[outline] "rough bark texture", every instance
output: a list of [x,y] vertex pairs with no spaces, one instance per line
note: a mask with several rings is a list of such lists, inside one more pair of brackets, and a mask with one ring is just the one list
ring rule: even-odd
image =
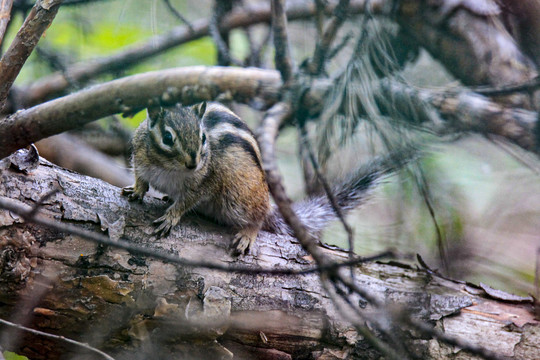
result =
[[[522,83],[535,77],[538,73],[531,59],[525,56],[509,33],[504,30],[504,26],[499,18],[501,11],[493,1],[427,1],[406,0],[402,2],[397,18],[398,22],[405,32],[419,44],[424,47],[437,59],[442,62],[449,71],[466,85],[489,85],[496,86]],[[523,105],[528,103],[528,98],[521,96],[515,96],[509,100],[516,104]]]
[[[337,312],[322,288],[317,274],[288,277],[265,275],[243,275],[180,267],[110,248],[104,248],[70,235],[25,223],[16,215],[0,209],[0,317],[53,333],[84,341],[103,349],[118,359],[173,358],[242,358],[277,359],[300,358],[335,359],[350,357],[371,359],[378,357],[376,353]],[[227,250],[232,232],[193,215],[184,219],[168,238],[158,240],[151,236],[150,222],[163,211],[166,204],[158,199],[145,199],[143,204],[129,203],[119,195],[120,189],[106,183],[62,169],[42,160],[38,167],[26,174],[4,167],[0,172],[0,195],[31,205],[53,188],[60,188],[59,192],[46,201],[41,212],[49,217],[99,232],[107,232],[112,239],[124,237],[138,244],[171,252],[190,259],[211,259],[220,263],[256,264],[268,268],[278,267],[302,269],[312,262],[294,238],[263,233],[259,237],[252,255],[237,259],[231,257]],[[410,315],[430,322],[443,331],[515,359],[537,359],[540,352],[540,323],[534,320],[530,303],[506,303],[488,298],[483,290],[466,284],[443,279],[428,272],[394,264],[372,263],[356,268],[356,282],[382,301],[408,307]],[[68,348],[48,340],[2,328],[0,342],[4,348],[18,351],[37,359],[78,358],[85,358],[80,349]],[[408,340],[421,358],[473,358],[458,349],[412,334]],[[321,249],[335,260],[347,259],[346,252]],[[366,302],[357,298],[353,302],[364,308]],[[363,311],[371,312],[368,304]]]

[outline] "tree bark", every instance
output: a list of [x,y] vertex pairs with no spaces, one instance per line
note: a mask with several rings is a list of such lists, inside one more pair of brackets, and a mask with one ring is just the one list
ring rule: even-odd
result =
[[[373,359],[379,355],[347,320],[354,315],[339,312],[323,288],[317,273],[293,276],[231,273],[200,268],[182,267],[108,247],[99,246],[76,236],[24,222],[15,214],[0,209],[0,318],[88,343],[104,350],[118,359],[175,358],[241,358],[278,359],[303,358],[328,359],[356,358]],[[192,260],[211,260],[221,264],[242,264],[267,268],[303,269],[313,263],[294,238],[261,232],[251,255],[235,259],[227,252],[232,232],[194,215],[186,217],[167,239],[155,239],[151,234],[151,222],[167,207],[163,201],[147,197],[143,204],[130,203],[120,196],[120,189],[99,180],[79,175],[41,160],[38,167],[27,174],[17,171],[4,160],[0,172],[0,195],[32,206],[45,194],[56,188],[61,190],[44,202],[39,214],[98,232],[106,232],[111,239],[124,238],[141,246],[164,250]],[[364,264],[355,268],[355,282],[380,301],[400,307],[414,318],[426,321],[447,334],[481,346],[512,359],[536,359],[540,351],[540,323],[533,318],[531,301],[522,299],[513,303],[490,298],[484,290],[469,284],[442,278],[430,271],[392,262]],[[5,349],[19,351],[32,359],[89,358],[78,349],[47,339],[1,327],[0,345]],[[408,332],[406,341],[419,357],[428,359],[455,358],[466,359],[475,357],[439,341]],[[348,254],[343,251],[320,248],[335,261],[346,261]],[[353,302],[364,312],[373,316],[374,309],[363,299],[356,297]]]
[[[406,0],[401,3],[397,21],[404,31],[420,45],[428,50],[432,56],[442,62],[449,71],[466,85],[486,85],[497,86],[518,84],[534,78],[538,73],[533,61],[523,53],[516,42],[508,32],[504,30],[504,26],[500,18],[501,10],[494,1],[426,1]],[[526,107],[528,100],[525,96],[514,96],[506,99],[510,102],[522,107]]]

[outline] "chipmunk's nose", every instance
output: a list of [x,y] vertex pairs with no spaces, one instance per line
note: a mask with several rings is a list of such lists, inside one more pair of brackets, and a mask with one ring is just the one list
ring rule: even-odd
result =
[[192,154],[190,157],[190,161],[186,162],[186,168],[192,170],[196,168],[197,166],[197,158],[196,154]]

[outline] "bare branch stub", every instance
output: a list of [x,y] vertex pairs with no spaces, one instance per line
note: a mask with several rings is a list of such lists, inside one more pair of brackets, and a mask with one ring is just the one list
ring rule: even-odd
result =
[[2,0],[0,3],[0,45],[2,44],[3,40],[6,30],[11,18],[11,11],[13,3],[13,0]]
[[9,91],[18,74],[40,39],[43,33],[50,25],[54,19],[59,8],[63,0],[52,0],[47,2],[39,0],[35,4],[10,46],[0,60],[0,108],[4,107],[5,101]]
[[289,45],[287,29],[287,18],[285,10],[285,0],[272,0],[271,5],[273,36],[275,51],[275,59],[276,67],[281,74],[284,83],[287,83],[291,81],[293,77],[293,65]]

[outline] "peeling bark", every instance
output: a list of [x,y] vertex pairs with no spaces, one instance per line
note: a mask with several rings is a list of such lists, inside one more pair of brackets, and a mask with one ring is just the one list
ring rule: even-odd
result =
[[[89,343],[120,359],[175,358],[304,358],[324,359],[349,357],[371,359],[378,358],[377,353],[336,310],[322,288],[317,273],[290,277],[217,272],[201,268],[185,268],[130,254],[122,250],[101,247],[77,237],[24,222],[16,215],[0,209],[0,317],[46,331]],[[260,234],[252,255],[236,259],[229,255],[228,246],[232,232],[193,215],[186,217],[167,239],[156,239],[151,236],[151,222],[167,205],[162,201],[149,197],[141,204],[128,203],[120,194],[120,189],[106,183],[62,169],[42,160],[37,168],[26,174],[4,167],[0,172],[0,195],[31,205],[55,187],[61,190],[44,203],[41,213],[55,219],[99,232],[107,232],[112,239],[123,237],[139,245],[168,251],[190,259],[212,259],[216,262],[299,269],[313,263],[294,238],[266,233]],[[356,282],[379,300],[404,307],[413,317],[431,322],[436,328],[514,359],[536,359],[540,349],[540,323],[533,318],[530,302],[511,303],[490,299],[482,288],[441,278],[427,271],[393,263],[371,263],[356,267]],[[71,358],[76,351],[78,358],[85,358],[79,349],[67,348],[62,344],[1,328],[0,344],[7,349],[19,351],[33,359]],[[474,358],[452,347],[409,332],[407,340],[421,358]],[[347,252],[319,248],[336,261],[347,259]],[[353,300],[368,314],[374,310],[360,297]]]

